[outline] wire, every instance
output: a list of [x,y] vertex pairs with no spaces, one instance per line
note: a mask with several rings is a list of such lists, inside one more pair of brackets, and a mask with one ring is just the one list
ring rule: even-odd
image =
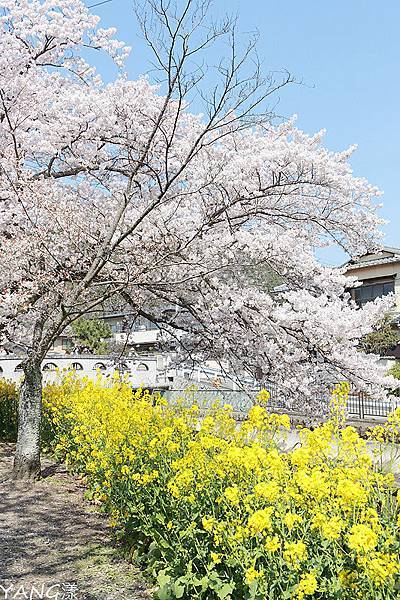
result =
[[112,0],[104,0],[101,2],[99,2],[95,4],[89,6],[86,8],[93,8],[97,6],[102,5],[106,3],[112,2]]

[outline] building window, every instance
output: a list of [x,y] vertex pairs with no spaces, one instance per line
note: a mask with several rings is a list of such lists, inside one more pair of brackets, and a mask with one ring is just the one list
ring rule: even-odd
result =
[[132,332],[133,331],[145,331],[154,330],[158,329],[157,325],[153,323],[153,322],[142,316],[137,316],[131,327]]
[[73,345],[72,341],[71,340],[67,338],[63,338],[61,344],[62,342],[62,349],[64,350],[68,350],[72,349]]
[[144,363],[139,363],[137,367],[137,371],[149,371],[149,367]]
[[56,364],[52,363],[46,363],[43,367],[42,371],[53,371],[53,372],[57,370]]
[[83,370],[83,368],[82,364],[77,362],[73,362],[71,366],[72,369],[76,371]]
[[24,370],[22,368],[22,364],[18,364],[15,368],[14,371],[17,372]]
[[128,363],[123,362],[119,362],[116,368],[120,373],[129,372],[130,370],[127,364]]
[[394,278],[381,280],[365,281],[361,286],[352,290],[352,296],[358,306],[362,307],[368,302],[373,301],[378,298],[395,292]]
[[104,363],[99,362],[94,364],[93,370],[98,370],[105,371],[106,369],[106,367]]

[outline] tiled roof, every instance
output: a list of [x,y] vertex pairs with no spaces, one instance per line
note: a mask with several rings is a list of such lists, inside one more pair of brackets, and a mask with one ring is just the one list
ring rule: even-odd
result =
[[388,264],[400,262],[400,254],[395,256],[389,257],[384,257],[373,259],[366,261],[352,261],[343,265],[349,270],[357,269],[365,267],[380,265],[384,264]]
[[[375,257],[370,259],[365,260],[368,256],[368,254],[355,258],[351,259],[347,262],[341,266],[344,267],[348,270],[352,270],[361,268],[374,266],[386,264],[391,264],[395,263],[400,262],[400,249],[391,247],[383,247],[381,251],[381,255],[379,257],[379,252],[371,253],[371,257]],[[388,256],[383,256],[383,254],[388,254]]]

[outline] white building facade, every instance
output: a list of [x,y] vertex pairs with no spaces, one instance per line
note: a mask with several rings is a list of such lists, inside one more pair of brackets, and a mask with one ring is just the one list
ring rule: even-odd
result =
[[[42,363],[42,369],[44,382],[53,382],[64,373],[72,371],[83,377],[94,379],[101,373],[105,377],[111,377],[117,371],[129,381],[134,388],[157,388],[157,362],[156,357],[122,358],[118,363],[104,356],[80,355],[57,356],[49,355]],[[22,356],[0,356],[0,377],[12,382],[19,383],[22,377],[22,370],[20,366],[22,360]]]

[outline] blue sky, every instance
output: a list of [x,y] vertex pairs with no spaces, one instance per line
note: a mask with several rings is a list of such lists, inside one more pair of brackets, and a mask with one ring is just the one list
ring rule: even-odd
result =
[[[226,12],[238,14],[241,31],[260,31],[259,53],[266,70],[288,69],[302,84],[284,88],[276,111],[285,116],[298,115],[297,125],[309,134],[324,128],[328,131],[324,142],[331,150],[341,150],[356,142],[359,147],[352,160],[355,175],[364,177],[384,191],[382,216],[391,222],[384,228],[386,245],[400,246],[400,203],[398,193],[400,169],[400,120],[399,116],[400,82],[399,72],[400,64],[400,1],[388,0],[381,3],[374,0],[335,0],[330,2],[318,0],[214,0],[214,11],[220,14]],[[92,10],[102,18],[102,26],[117,26],[119,37],[134,47],[128,65],[131,76],[135,76],[147,69],[145,52],[134,21],[131,0],[113,0]],[[324,259],[327,263],[339,263],[343,257],[339,252],[331,251]],[[104,62],[100,70],[111,77],[111,67]]]

